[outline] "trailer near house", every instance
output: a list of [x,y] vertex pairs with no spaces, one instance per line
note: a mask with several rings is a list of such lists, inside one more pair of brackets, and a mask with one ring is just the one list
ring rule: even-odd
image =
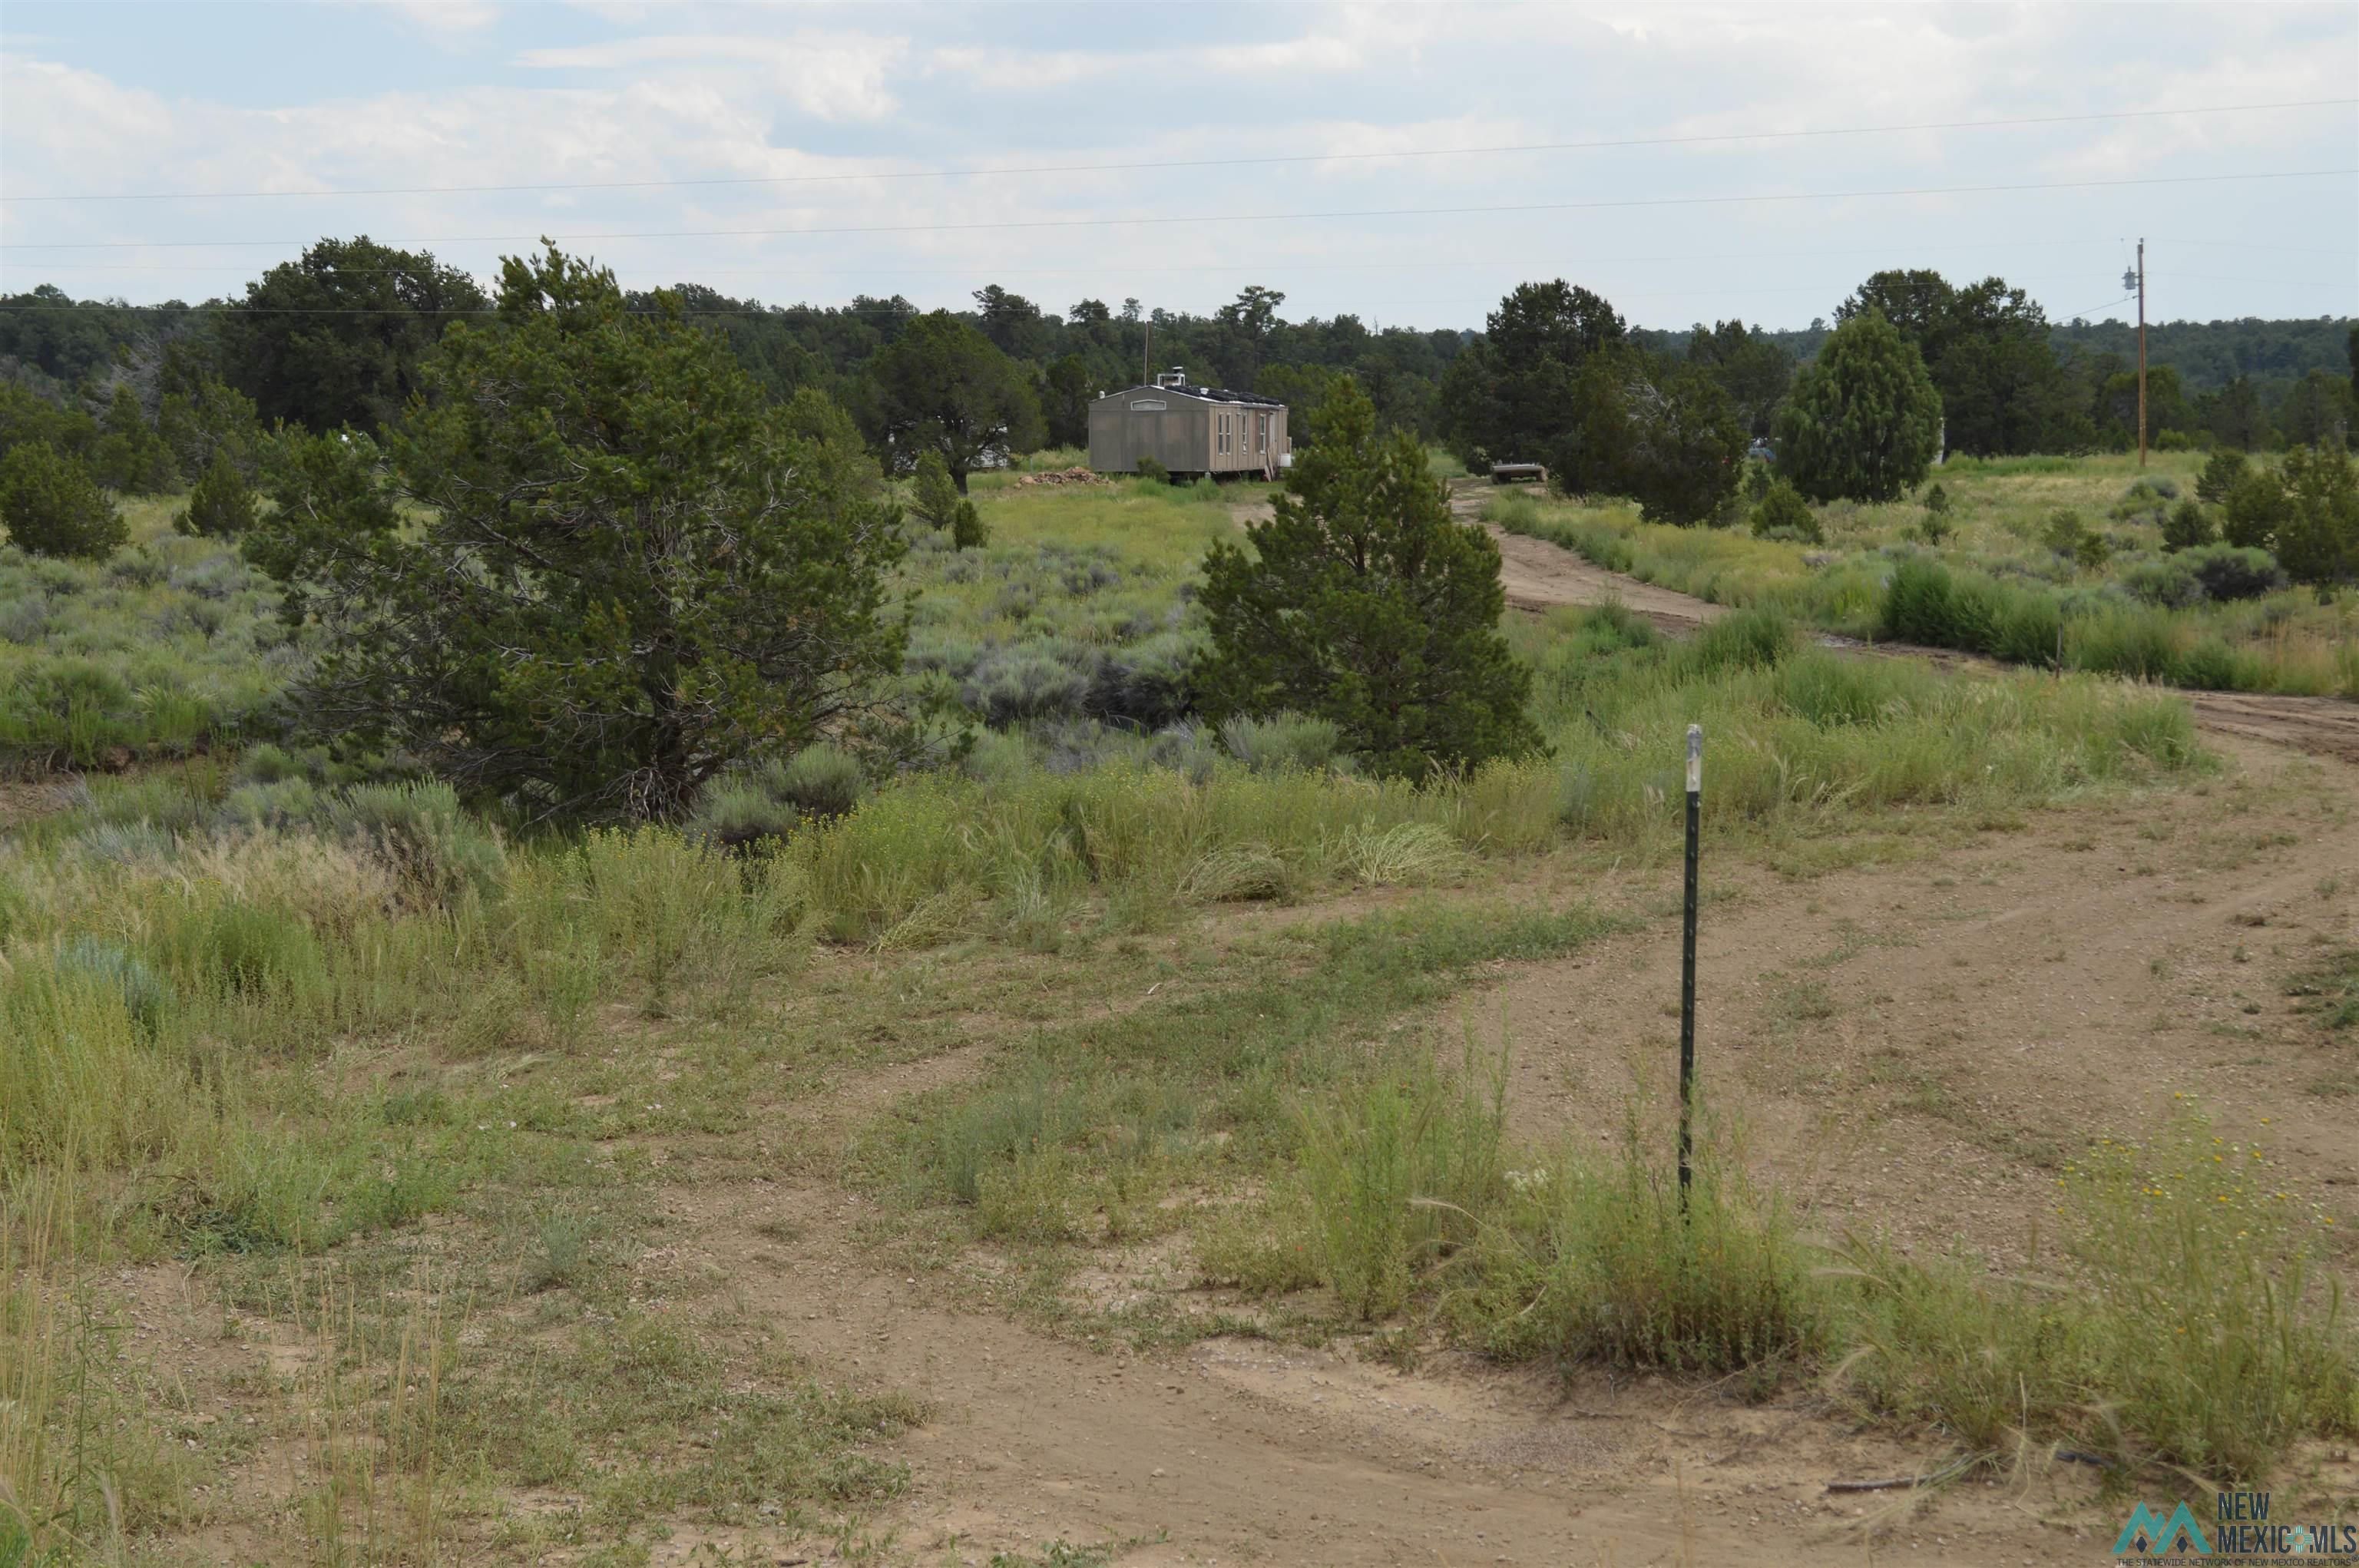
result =
[[1251,475],[1272,480],[1292,462],[1285,404],[1227,389],[1189,385],[1181,366],[1158,374],[1154,383],[1103,395],[1091,404],[1088,421],[1090,467],[1098,473],[1136,473],[1141,458],[1151,458],[1172,474]]

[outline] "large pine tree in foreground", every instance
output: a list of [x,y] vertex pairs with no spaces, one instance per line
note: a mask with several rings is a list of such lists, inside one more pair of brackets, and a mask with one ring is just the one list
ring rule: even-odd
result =
[[1538,749],[1541,741],[1524,707],[1530,679],[1495,629],[1504,607],[1497,549],[1479,526],[1453,520],[1423,450],[1407,430],[1378,436],[1374,405],[1346,378],[1315,417],[1316,442],[1299,454],[1268,521],[1247,526],[1248,548],[1217,543],[1206,557],[1204,601],[1213,648],[1198,671],[1199,704],[1212,718],[1293,710],[1336,723],[1349,749],[1378,774],[1411,777]]
[[633,311],[610,274],[551,250],[543,257],[507,260],[496,314],[488,324],[453,326],[426,363],[424,397],[388,431],[382,463],[365,440],[301,437],[281,448],[272,482],[277,510],[247,538],[247,553],[288,585],[288,613],[321,625],[324,650],[297,704],[307,727],[343,741],[405,749],[473,794],[502,799],[532,816],[634,818],[678,814],[708,779],[741,758],[784,753],[887,712],[906,628],[888,603],[886,573],[903,550],[891,506],[849,489],[846,465],[800,434],[712,335],[677,310]]

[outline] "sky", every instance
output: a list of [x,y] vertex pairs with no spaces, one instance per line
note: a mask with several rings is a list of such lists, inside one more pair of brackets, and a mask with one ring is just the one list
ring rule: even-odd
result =
[[2359,5],[1031,5],[247,4],[10,1],[0,14],[0,291],[52,282],[79,298],[223,297],[324,234],[422,247],[484,278],[545,235],[605,263],[634,289],[689,280],[768,303],[842,303],[859,292],[956,308],[994,282],[1059,312],[1085,298],[1205,313],[1252,283],[1283,291],[1288,320],[1350,312],[1376,326],[1473,327],[1516,282],[1561,276],[1604,295],[1635,324],[1669,328],[1728,318],[1802,327],[1878,267],[1933,267],[1955,279],[2003,275],[2063,319],[2130,318],[2121,277],[2147,238],[2150,320],[2349,316],[2359,299]]

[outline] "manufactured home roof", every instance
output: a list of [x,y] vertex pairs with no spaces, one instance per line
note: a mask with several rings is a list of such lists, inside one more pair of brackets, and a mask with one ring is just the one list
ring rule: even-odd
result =
[[1141,385],[1106,394],[1097,401],[1144,394],[1176,394],[1203,401],[1277,408],[1287,407],[1282,401],[1229,389],[1186,385],[1159,387]]

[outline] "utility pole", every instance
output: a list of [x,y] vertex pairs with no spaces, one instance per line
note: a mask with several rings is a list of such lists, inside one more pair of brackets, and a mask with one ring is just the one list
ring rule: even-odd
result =
[[1151,344],[1152,339],[1152,326],[1150,321],[1146,324],[1142,364],[1143,376],[1141,386],[1150,386],[1156,383],[1151,368],[1152,359]]
[[2138,351],[2138,459],[2141,471],[2147,466],[2147,431],[2146,300],[2146,277],[2144,264],[2145,243],[2142,236],[2137,245]]

